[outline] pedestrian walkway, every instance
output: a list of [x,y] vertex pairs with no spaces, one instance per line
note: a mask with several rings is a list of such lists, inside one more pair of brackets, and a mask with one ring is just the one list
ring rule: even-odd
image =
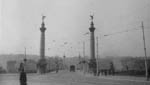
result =
[[130,76],[126,76],[112,75],[108,75],[106,76],[102,75],[98,76],[94,76],[94,75],[89,73],[85,73],[81,71],[78,71],[78,73],[85,76],[86,77],[90,77],[97,78],[101,79],[100,78],[114,80],[124,80],[129,81],[133,81],[137,82],[135,81],[140,82],[150,82],[150,81],[146,81],[146,78],[144,77],[140,77]]
[[[83,74],[85,73],[81,71],[72,72],[66,71],[60,71],[57,73],[53,72],[44,74],[43,75],[37,74],[27,74],[28,82],[27,80],[28,85],[150,85],[150,81],[145,81],[144,82],[144,77],[136,77],[120,76],[94,76],[91,74],[87,73]],[[19,82],[19,74],[3,74],[3,77],[1,74],[0,79],[0,85],[17,85],[21,84]],[[141,81],[140,79],[140,78],[141,78]],[[143,81],[142,79],[142,78],[143,78]],[[135,78],[137,79],[134,79]]]

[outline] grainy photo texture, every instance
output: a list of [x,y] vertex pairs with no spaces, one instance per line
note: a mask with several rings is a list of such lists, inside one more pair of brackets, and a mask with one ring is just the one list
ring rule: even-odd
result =
[[150,0],[0,0],[0,85],[150,85],[150,17]]

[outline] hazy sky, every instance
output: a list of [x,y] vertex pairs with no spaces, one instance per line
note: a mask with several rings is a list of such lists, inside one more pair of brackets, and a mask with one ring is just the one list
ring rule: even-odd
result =
[[[27,54],[35,54],[39,55],[40,47],[40,31],[39,29],[41,25],[41,16],[44,15],[46,16],[45,22],[47,30],[46,31],[46,55],[50,56],[54,55],[58,55],[63,56],[65,52],[65,54],[70,57],[77,55],[82,54],[83,49],[83,40],[86,44],[86,55],[89,55],[89,35],[83,35],[87,32],[89,32],[90,23],[90,19],[89,15],[94,13],[94,22],[96,30],[94,35],[99,37],[99,54],[102,56],[111,56],[109,55],[116,56],[140,56],[144,55],[143,46],[141,26],[141,21],[145,22],[144,23],[146,39],[147,53],[150,57],[150,37],[149,39],[150,33],[150,0],[1,0],[0,10],[1,14],[0,19],[0,54],[7,54],[24,53],[24,46],[27,50]],[[117,34],[117,32],[123,32],[121,31],[132,30],[136,28],[140,30],[136,30]],[[103,37],[106,34],[111,34],[113,35]]]

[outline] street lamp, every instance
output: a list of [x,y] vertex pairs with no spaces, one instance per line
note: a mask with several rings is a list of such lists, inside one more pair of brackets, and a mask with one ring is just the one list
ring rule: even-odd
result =
[[96,37],[97,41],[97,62],[96,60],[97,64],[97,72],[96,70],[97,74],[98,77],[99,66],[98,63],[98,58],[99,54],[98,50],[99,52],[98,47],[98,42],[99,44],[98,40],[98,36]]
[[[83,52],[84,62],[83,60],[84,66],[84,75],[86,71],[87,70],[86,67],[87,61],[86,63],[85,52],[85,41],[83,41]],[[85,32],[87,33],[83,34],[84,36],[89,35],[89,32]]]
[[26,55],[26,47],[24,47],[24,53],[25,51],[24,55],[25,54],[24,62],[25,64],[27,60]]
[[147,53],[146,48],[145,35],[143,22],[140,24],[142,24],[142,28],[143,38],[144,49],[145,59],[145,72],[146,80],[148,80],[148,68],[147,59],[147,55],[146,51]]

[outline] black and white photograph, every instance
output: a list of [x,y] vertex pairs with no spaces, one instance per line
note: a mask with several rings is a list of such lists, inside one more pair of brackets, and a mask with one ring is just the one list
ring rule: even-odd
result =
[[0,85],[150,85],[150,0],[0,0]]

